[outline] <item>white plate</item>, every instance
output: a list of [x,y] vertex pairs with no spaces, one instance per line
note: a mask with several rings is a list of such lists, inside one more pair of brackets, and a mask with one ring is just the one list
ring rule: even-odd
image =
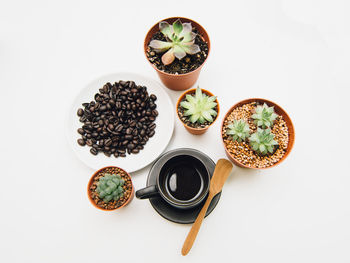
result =
[[[68,115],[66,126],[66,134],[70,145],[80,160],[90,167],[96,170],[106,166],[114,165],[122,168],[128,172],[134,172],[146,166],[155,160],[165,149],[171,139],[174,128],[174,108],[170,98],[160,84],[153,80],[133,73],[117,73],[104,76],[89,83],[78,95],[74,101]],[[108,157],[101,153],[95,156],[90,153],[90,147],[86,146],[82,147],[78,145],[77,140],[81,136],[77,133],[77,129],[82,126],[77,115],[78,108],[82,108],[82,103],[92,101],[94,96],[103,85],[108,82],[114,83],[120,80],[133,80],[138,85],[146,86],[149,94],[155,94],[157,97],[156,103],[159,114],[155,122],[156,124],[155,135],[149,139],[144,148],[137,154],[133,154],[122,157],[115,158],[114,156]]]

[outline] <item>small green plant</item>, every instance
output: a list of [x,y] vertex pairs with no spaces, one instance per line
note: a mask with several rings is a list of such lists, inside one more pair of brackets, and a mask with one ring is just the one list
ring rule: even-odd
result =
[[274,140],[275,135],[273,134],[269,128],[267,129],[262,129],[258,128],[257,132],[253,133],[249,139],[251,147],[252,145],[253,150],[263,155],[266,155],[269,151],[269,153],[273,153],[274,149],[274,146],[279,144]]
[[167,41],[156,40],[152,40],[149,45],[151,47],[158,53],[162,53],[168,51],[161,58],[163,65],[169,65],[174,61],[175,57],[180,60],[188,54],[192,55],[200,52],[200,47],[194,43],[196,34],[192,32],[192,27],[191,23],[183,23],[178,19],[171,25],[165,21],[159,22],[159,28],[161,32],[166,38]]
[[254,123],[259,127],[266,128],[271,127],[274,121],[277,117],[278,115],[275,113],[274,108],[275,107],[268,107],[266,103],[264,103],[263,106],[260,105],[256,107],[256,111],[255,114],[252,115],[253,120],[254,118]]
[[240,119],[241,120],[234,120],[234,122],[229,124],[227,127],[228,128],[226,132],[227,135],[231,135],[234,142],[235,141],[241,142],[243,141],[247,138],[249,137],[250,131],[249,125],[244,120]]
[[186,96],[186,100],[181,102],[180,106],[186,109],[183,116],[189,116],[189,120],[193,123],[198,122],[202,124],[206,121],[210,122],[210,123],[214,121],[213,117],[217,116],[217,111],[214,109],[217,104],[215,101],[217,96],[212,96],[210,97],[202,93],[201,89],[198,86],[194,96],[187,94]]
[[105,174],[104,176],[100,178],[97,184],[97,189],[96,189],[99,196],[103,201],[107,203],[112,200],[112,199],[117,201],[117,200],[123,196],[124,192],[123,186],[125,182],[121,177],[120,175],[112,174]]

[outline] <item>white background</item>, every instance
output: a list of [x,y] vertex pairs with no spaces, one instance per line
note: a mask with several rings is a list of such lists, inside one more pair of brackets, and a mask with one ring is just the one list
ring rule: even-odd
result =
[[[143,1],[20,1],[0,0],[0,130],[1,178],[0,253],[2,262],[263,262],[350,262],[350,179],[349,166],[350,24],[348,1],[295,0],[291,1]],[[219,135],[220,122],[228,108],[239,100],[251,97],[262,97],[277,102],[288,112],[294,122],[296,133],[295,147],[285,162],[273,169],[260,171],[238,169],[225,185],[219,205],[204,222],[195,244],[188,257],[182,257],[179,250],[191,226],[174,224],[163,219],[154,211],[147,200],[135,200],[127,207],[117,212],[105,213],[92,207],[87,198],[86,185],[93,172],[75,157],[64,138],[64,125],[65,115],[75,95],[90,81],[104,74],[122,71],[136,72],[158,80],[156,73],[145,59],[143,52],[143,40],[148,29],[158,20],[175,15],[189,17],[204,25],[210,35],[212,47],[210,56],[200,75],[199,85],[218,95],[222,110],[219,119],[206,135],[196,137],[187,133],[177,119],[173,138],[168,148],[191,147],[201,150],[216,160],[225,156]],[[149,167],[131,175],[136,189],[144,187]],[[167,90],[175,104],[180,93]]]

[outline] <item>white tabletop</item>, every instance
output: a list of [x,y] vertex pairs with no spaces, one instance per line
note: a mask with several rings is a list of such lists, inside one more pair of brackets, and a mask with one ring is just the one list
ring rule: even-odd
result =
[[[137,3],[130,1],[32,1],[0,1],[0,45],[1,179],[0,254],[3,262],[252,262],[349,262],[350,228],[350,191],[349,156],[350,34],[349,1],[314,1],[310,0],[284,1],[230,1],[226,3],[197,1],[144,1]],[[226,156],[219,137],[220,122],[229,107],[240,100],[252,97],[261,97],[277,102],[290,114],[296,128],[296,143],[290,156],[280,165],[272,169],[261,171],[237,169],[224,187],[220,202],[213,212],[204,222],[193,248],[187,257],[181,257],[180,250],[191,225],[180,225],[166,221],[155,212],[147,200],[134,200],[130,205],[117,212],[105,213],[94,208],[87,199],[86,186],[93,171],[78,160],[66,141],[64,133],[65,116],[76,94],[90,81],[103,75],[115,72],[134,72],[158,80],[156,73],[146,60],[143,51],[143,40],[148,29],[158,20],[175,15],[190,17],[203,25],[210,35],[212,47],[210,56],[201,73],[198,84],[218,95],[222,111],[217,121],[204,136],[194,136],[185,131],[180,122],[176,119],[174,135],[168,149],[190,147],[203,151],[215,161]],[[149,167],[131,175],[136,189],[144,188]],[[174,103],[181,93],[167,90]]]

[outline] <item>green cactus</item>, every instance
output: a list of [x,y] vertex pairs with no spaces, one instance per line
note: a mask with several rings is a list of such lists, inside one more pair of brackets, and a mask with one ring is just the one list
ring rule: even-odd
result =
[[201,89],[198,86],[194,95],[186,94],[186,100],[181,102],[179,105],[185,109],[184,116],[187,116],[192,123],[198,122],[202,124],[206,121],[210,123],[214,121],[213,117],[217,116],[217,112],[215,108],[217,104],[215,101],[217,96],[212,96],[210,97],[203,93]]
[[227,135],[231,135],[234,142],[235,141],[241,142],[244,141],[248,136],[249,138],[250,130],[249,125],[243,120],[234,120],[234,122],[229,124],[227,127],[228,128],[226,132]]
[[257,132],[253,133],[249,139],[251,147],[252,145],[253,150],[263,155],[266,155],[269,151],[269,153],[273,153],[274,149],[274,146],[279,144],[274,140],[275,135],[273,133],[272,134],[270,129],[262,129],[258,128]]
[[257,126],[265,129],[266,128],[271,127],[274,121],[277,117],[278,115],[275,113],[274,108],[275,107],[268,107],[266,103],[264,103],[263,106],[257,106],[256,109],[255,114],[251,115],[254,120],[254,122]]
[[123,186],[125,182],[121,177],[120,175],[112,174],[105,174],[104,176],[100,178],[97,184],[97,188],[96,189],[99,197],[106,203],[107,203],[112,200],[112,199],[116,201],[123,196],[124,192]]

